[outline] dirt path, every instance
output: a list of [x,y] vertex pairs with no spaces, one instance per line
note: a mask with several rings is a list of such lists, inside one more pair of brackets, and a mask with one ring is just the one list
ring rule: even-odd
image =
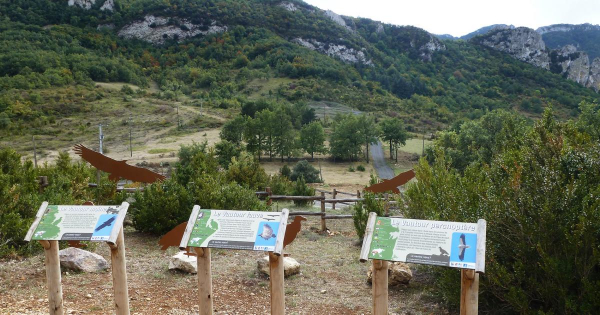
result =
[[379,140],[378,143],[370,145],[370,149],[373,162],[373,166],[376,170],[379,178],[384,179],[390,179],[394,177],[394,172],[389,166],[385,160],[384,151],[383,153],[382,144]]

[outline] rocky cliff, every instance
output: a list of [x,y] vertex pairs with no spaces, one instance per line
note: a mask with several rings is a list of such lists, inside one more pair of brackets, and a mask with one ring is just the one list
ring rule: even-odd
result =
[[505,52],[520,60],[548,70],[550,66],[550,59],[544,42],[540,34],[531,29],[523,27],[513,29],[498,29],[490,32],[483,36],[475,38],[483,45],[501,51]]
[[[69,6],[78,6],[83,9],[87,10],[91,10],[92,6],[96,4],[96,0],[69,0],[68,3]],[[101,7],[100,6],[100,10],[104,10],[113,11],[114,7],[114,0],[105,0]]]
[[580,51],[573,45],[567,45],[558,49],[552,50],[548,49],[541,37],[541,33],[554,31],[569,30],[568,25],[560,25],[549,27],[541,28],[536,31],[523,27],[512,29],[496,30],[475,38],[472,40],[493,49],[505,52],[520,60],[565,76],[565,77],[582,85],[593,88],[597,91],[600,89],[600,58],[595,58],[590,66],[590,59],[587,53]]
[[357,50],[343,45],[339,45],[331,44],[320,42],[314,39],[295,38],[292,41],[304,47],[327,55],[333,57],[337,58],[344,62],[349,63],[360,63],[368,65],[372,65],[372,61],[367,59],[363,51]]
[[225,32],[228,26],[219,26],[216,21],[212,21],[207,25],[202,25],[194,24],[185,19],[158,17],[151,15],[146,15],[143,21],[137,21],[127,25],[117,32],[119,36],[128,39],[140,39],[158,45],[163,43],[167,40],[172,39],[179,41],[189,37]]

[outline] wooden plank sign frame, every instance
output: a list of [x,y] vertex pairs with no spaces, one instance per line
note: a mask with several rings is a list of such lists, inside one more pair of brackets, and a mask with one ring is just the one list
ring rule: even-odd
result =
[[[43,202],[38,211],[35,219],[26,236],[25,241],[38,240],[43,247],[45,254],[45,263],[48,291],[49,313],[53,315],[63,315],[64,313],[58,240],[81,240],[101,242],[106,242],[111,249],[111,262],[116,315],[129,315],[129,302],[127,286],[125,251],[123,229],[123,223],[129,204],[125,201],[119,206],[50,206],[47,202]],[[63,221],[71,222],[68,228],[62,226]],[[79,227],[71,228],[78,225]]]
[[388,314],[388,261],[395,261],[451,267],[461,269],[461,314],[478,314],[478,306],[479,273],[485,273],[486,220],[481,219],[476,223],[468,223],[437,221],[417,220],[398,218],[378,217],[373,211],[368,218],[359,261],[365,262],[369,259],[373,259],[373,315]]
[[199,315],[206,315],[213,314],[211,263],[211,248],[242,249],[260,251],[269,251],[270,274],[271,314],[285,315],[284,288],[284,267],[282,254],[289,210],[284,208],[281,212],[268,212],[221,210],[201,210],[199,205],[195,205],[193,209],[180,244],[180,249],[184,250],[189,247],[193,247],[197,255],[199,306]]

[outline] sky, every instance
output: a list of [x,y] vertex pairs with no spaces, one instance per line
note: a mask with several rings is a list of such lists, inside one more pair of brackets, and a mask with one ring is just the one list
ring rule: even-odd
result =
[[535,29],[541,26],[564,23],[569,24],[580,24],[585,23],[600,24],[600,0],[455,0],[303,0],[307,3],[325,10],[331,10],[338,14],[355,17],[361,17],[397,25],[413,25],[434,34],[448,34],[458,37],[465,35],[482,27],[494,24],[504,24],[517,26],[524,26]]

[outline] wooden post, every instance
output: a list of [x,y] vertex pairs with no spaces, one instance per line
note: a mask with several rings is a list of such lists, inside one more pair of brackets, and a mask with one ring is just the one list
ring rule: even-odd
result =
[[48,292],[49,314],[54,315],[64,315],[62,288],[59,252],[59,246],[58,241],[52,240],[54,241],[40,241],[40,242],[44,248],[45,256],[45,262],[47,282]]
[[126,267],[125,250],[123,228],[121,227],[115,244],[108,243],[111,251],[111,258],[112,272],[115,310],[117,315],[130,315],[127,281]]
[[357,190],[357,198],[361,198],[361,194],[360,190]]
[[285,314],[285,305],[284,282],[284,265],[283,261],[284,257],[275,255],[273,252],[269,252],[270,274],[270,285],[271,307],[271,315],[281,315]]
[[388,315],[388,262],[381,260],[373,260],[372,288],[373,300],[373,315]]
[[211,253],[210,248],[194,248],[197,254],[197,275],[198,285],[199,307],[199,315],[213,315],[212,283],[211,266]]
[[325,218],[326,213],[325,210],[325,193],[323,192],[321,192],[321,197],[324,199],[321,199],[321,231],[324,232],[327,230]]
[[[332,199],[336,199],[337,193],[337,191],[334,187],[333,192],[333,194],[331,195],[333,195]],[[334,203],[336,202],[332,203],[332,209],[335,210],[336,208],[336,203]]]
[[460,312],[461,315],[474,315],[478,314],[478,304],[479,282],[479,274],[474,271],[476,270],[461,269],[461,289]]

